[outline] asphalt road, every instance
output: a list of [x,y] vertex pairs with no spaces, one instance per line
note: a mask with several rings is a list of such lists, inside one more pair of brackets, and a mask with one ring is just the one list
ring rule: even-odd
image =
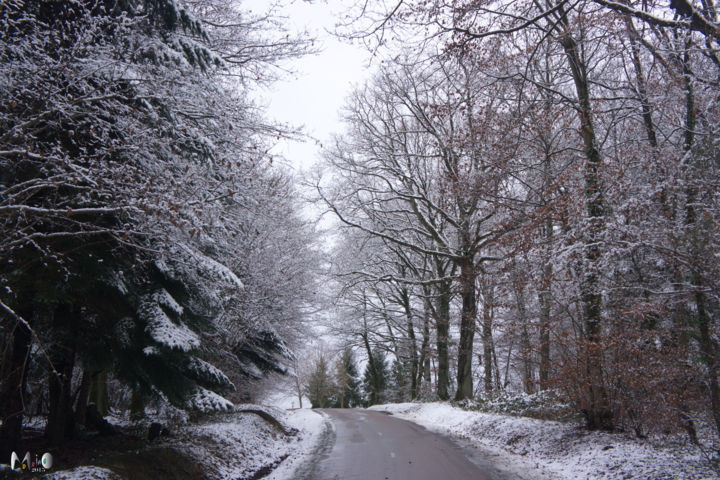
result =
[[326,409],[327,413],[334,426],[334,434],[329,438],[322,454],[307,477],[308,480],[491,480],[492,476],[468,460],[462,449],[450,440],[413,423],[395,418],[384,413],[357,409]]

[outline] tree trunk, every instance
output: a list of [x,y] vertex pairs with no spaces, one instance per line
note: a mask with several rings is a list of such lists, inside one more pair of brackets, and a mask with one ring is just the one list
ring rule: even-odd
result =
[[[9,350],[3,366],[3,377],[0,386],[0,415],[2,415],[2,425],[0,425],[0,455],[8,461],[12,452],[22,450],[22,424],[25,411],[25,402],[24,395],[26,388],[28,364],[31,343],[32,339],[30,330],[22,323],[13,319],[2,319],[16,323],[9,335]],[[21,315],[26,321],[31,318],[27,313]]]
[[299,403],[299,408],[302,409],[303,407],[302,399],[303,395],[302,388],[299,377],[297,374],[297,369],[296,367],[295,382],[296,392],[298,397]]
[[93,403],[96,407],[99,413],[103,416],[107,415],[109,408],[107,385],[107,374],[104,370],[100,372],[97,372],[93,375],[90,390],[89,399],[88,403]]
[[417,398],[420,394],[421,389],[424,379],[426,384],[430,385],[429,353],[430,332],[429,331],[429,319],[430,313],[429,298],[424,298],[423,323],[423,336],[418,363],[419,368],[417,374],[417,379],[415,383],[416,389],[413,395],[413,398]]
[[64,439],[72,434],[74,426],[74,418],[72,407],[71,387],[75,356],[75,352],[69,348],[61,346],[56,346],[51,353],[51,357],[56,370],[60,375],[49,373],[49,411],[45,434],[50,444],[54,446],[60,445]]
[[494,368],[493,367],[494,373],[494,389],[499,392],[501,389],[501,383],[499,363],[497,357],[496,351],[493,344],[492,351],[492,356]]
[[460,264],[460,277],[462,304],[460,334],[458,349],[457,378],[457,391],[455,397],[456,402],[473,397],[472,362],[473,344],[477,311],[476,288],[476,273],[473,258],[466,258]]
[[449,397],[449,364],[448,351],[449,327],[450,305],[451,295],[449,283],[442,282],[437,300],[436,317],[436,341],[438,361],[437,376],[437,391],[438,397],[442,400],[447,400]]
[[401,294],[402,301],[406,316],[408,336],[408,345],[407,345],[410,363],[410,399],[415,399],[417,392],[417,383],[418,361],[417,344],[414,329],[411,306],[410,305],[410,297],[407,289],[403,288]]
[[589,223],[584,239],[585,263],[581,288],[581,297],[584,325],[584,357],[588,396],[586,400],[585,414],[588,428],[610,430],[614,428],[613,415],[609,405],[603,377],[602,326],[602,298],[600,292],[598,273],[601,251],[598,244],[604,225],[605,208],[600,171],[603,164],[594,127],[586,66],[576,43],[570,32],[570,27],[565,13],[561,11],[560,42],[565,52],[576,89],[581,132],[585,150],[585,167],[584,172],[586,209]]
[[551,367],[550,348],[550,330],[551,296],[552,266],[549,255],[553,224],[552,219],[548,218],[545,225],[545,236],[547,256],[544,260],[541,279],[541,289],[538,293],[538,299],[540,307],[539,318],[540,325],[539,336],[540,349],[539,374],[539,386],[540,390],[546,390],[550,388],[550,371]]
[[86,416],[88,399],[90,388],[92,381],[93,373],[84,368],[81,381],[78,391],[77,398],[75,402],[75,423],[82,425],[86,425]]
[[624,19],[629,40],[632,61],[636,76],[636,86],[639,97],[644,125],[648,142],[653,150],[653,157],[657,157],[657,149],[658,143],[653,118],[652,109],[649,98],[646,81],[645,81],[639,49],[639,36],[634,26],[630,17],[626,15]]
[[[393,352],[398,362],[401,362],[401,356],[399,346],[392,328],[391,319],[387,313],[383,314],[388,333],[388,337],[393,348]],[[387,310],[385,307],[384,309],[385,313]]]
[[503,390],[507,389],[510,381],[509,377],[509,373],[514,344],[512,340],[508,346],[507,357],[505,366],[504,379],[502,385]]
[[718,364],[717,345],[713,339],[710,329],[711,319],[705,306],[706,303],[703,292],[696,292],[695,296],[695,300],[697,308],[699,339],[701,350],[703,355],[703,359],[707,367],[708,382],[711,404],[711,409],[716,429],[720,434],[720,386],[718,382],[718,374],[720,371]]
[[490,394],[493,390],[493,352],[494,350],[492,332],[493,314],[493,305],[494,285],[483,284],[483,313],[482,330],[483,350],[484,384],[485,392]]
[[516,286],[516,301],[518,312],[518,319],[521,325],[521,344],[522,366],[522,379],[524,392],[528,394],[534,393],[535,385],[533,373],[532,350],[530,342],[530,335],[528,329],[526,309],[524,294],[524,285],[521,284]]

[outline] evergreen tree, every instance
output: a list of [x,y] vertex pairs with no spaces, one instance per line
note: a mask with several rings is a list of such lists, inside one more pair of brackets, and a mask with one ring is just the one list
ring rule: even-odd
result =
[[359,378],[356,362],[352,350],[348,347],[343,350],[336,365],[336,371],[335,380],[337,387],[336,401],[334,406],[337,408],[354,408],[360,406],[362,402]]
[[311,403],[312,408],[326,408],[332,405],[334,396],[336,392],[336,388],[333,382],[328,363],[324,355],[321,354],[315,361],[311,372],[307,379],[305,387],[305,391]]
[[385,392],[387,384],[388,372],[385,352],[375,349],[365,369],[363,381],[363,385],[366,395],[366,402],[369,406],[381,403],[385,401]]
[[387,400],[396,403],[408,401],[409,399],[410,386],[409,381],[409,366],[406,362],[402,362],[395,360],[392,364],[388,377],[387,394]]

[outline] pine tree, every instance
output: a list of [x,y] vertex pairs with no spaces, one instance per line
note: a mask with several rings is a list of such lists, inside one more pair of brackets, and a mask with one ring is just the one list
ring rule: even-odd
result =
[[338,390],[336,397],[335,407],[340,408],[354,408],[360,406],[362,402],[357,367],[353,353],[350,348],[345,348],[342,352],[336,365],[336,378],[335,382]]
[[388,372],[385,352],[376,349],[372,352],[372,356],[365,369],[363,381],[363,385],[366,395],[366,403],[369,405],[379,404],[385,401],[385,391],[387,386]]
[[312,408],[328,408],[333,402],[333,398],[336,388],[333,382],[328,363],[324,355],[321,354],[315,361],[311,372],[307,379],[305,387],[305,391],[311,403]]
[[409,380],[409,367],[406,363],[395,360],[392,364],[388,377],[387,394],[388,401],[397,403],[407,401],[409,398],[410,387]]

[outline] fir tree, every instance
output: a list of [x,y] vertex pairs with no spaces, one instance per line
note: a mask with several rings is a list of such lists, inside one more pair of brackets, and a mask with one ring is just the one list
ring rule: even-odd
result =
[[321,354],[315,361],[311,372],[307,379],[305,387],[305,391],[311,403],[312,408],[328,408],[333,402],[333,398],[336,388],[333,382],[328,363],[324,355]]
[[385,352],[375,349],[372,354],[371,358],[366,367],[363,380],[363,385],[366,395],[366,403],[369,405],[379,404],[385,401],[385,391],[387,386],[388,372]]
[[342,352],[336,365],[336,380],[337,390],[335,408],[354,408],[360,406],[362,402],[359,377],[354,355],[350,348],[345,348]]
[[407,401],[409,398],[410,385],[409,384],[409,364],[396,360],[392,364],[388,377],[387,394],[388,401],[397,403]]

